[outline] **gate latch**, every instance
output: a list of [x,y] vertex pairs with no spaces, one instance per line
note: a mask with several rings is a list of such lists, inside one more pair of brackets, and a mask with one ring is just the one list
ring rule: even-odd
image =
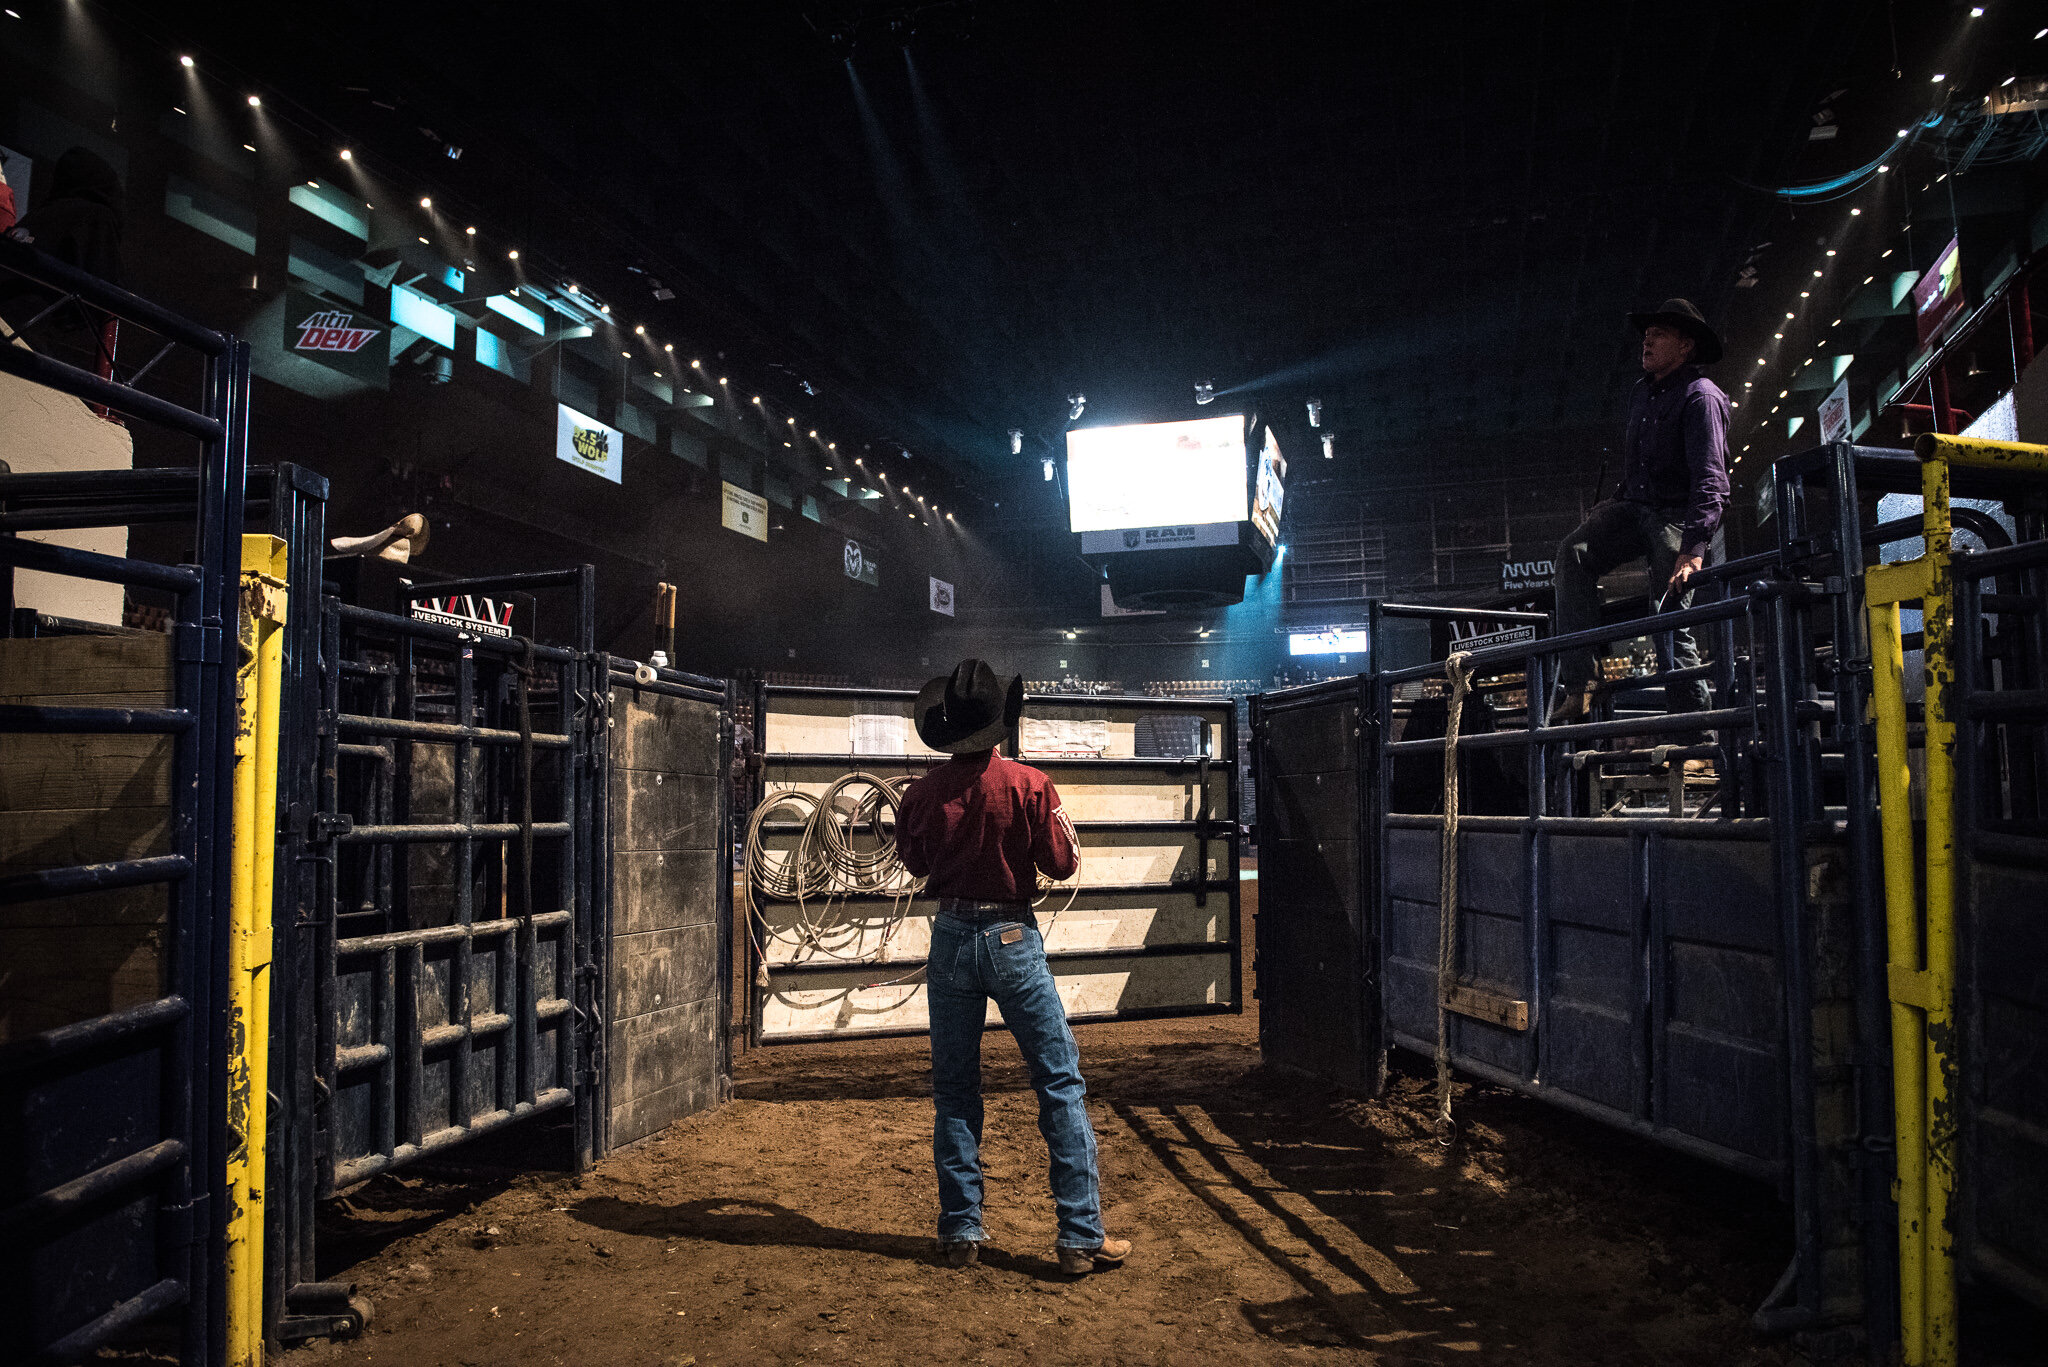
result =
[[327,842],[351,833],[353,829],[353,817],[345,813],[314,812],[312,819],[309,839],[315,842]]

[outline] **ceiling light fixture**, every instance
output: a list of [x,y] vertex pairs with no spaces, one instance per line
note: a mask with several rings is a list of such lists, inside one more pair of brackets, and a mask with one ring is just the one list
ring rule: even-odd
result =
[[1008,431],[1011,455],[1020,455],[1023,448],[1023,430],[1013,428]]
[[1930,79],[1930,83],[1940,83],[1944,82],[1946,78],[1945,73],[1934,73]]
[[1042,477],[1045,482],[1050,482],[1055,478],[1054,460],[1051,456],[1041,457]]
[[253,108],[259,108],[261,105],[261,100],[258,95],[252,94],[247,97],[247,104]]
[[351,162],[353,159],[353,155],[350,149],[345,148],[340,150],[339,154],[339,158],[345,162]]
[[1324,459],[1334,459],[1334,434],[1325,430],[1321,435],[1322,452]]
[[1306,403],[1307,412],[1309,425],[1313,428],[1319,428],[1321,424],[1321,413],[1322,405],[1320,399],[1310,398]]
[[[1084,394],[1076,392],[1067,396],[1067,402],[1070,407],[1069,421],[1078,421],[1084,413],[1087,400]],[[1047,478],[1052,477],[1048,474]]]
[[[195,65],[194,59],[188,55],[181,55],[179,59],[180,65],[187,69],[192,69]],[[10,15],[13,12],[9,11]]]
[[432,201],[430,197],[422,197],[419,202],[420,208],[432,210]]
[[515,261],[519,259],[521,253],[516,249],[510,249],[507,254],[509,260]]
[[476,234],[477,230],[473,225],[465,228],[466,235],[473,236]]
[[645,336],[645,330],[644,325],[636,325],[634,331],[636,335]]
[[1199,405],[1205,405],[1213,402],[1215,395],[1215,388],[1213,380],[1195,381],[1194,388],[1195,402]]

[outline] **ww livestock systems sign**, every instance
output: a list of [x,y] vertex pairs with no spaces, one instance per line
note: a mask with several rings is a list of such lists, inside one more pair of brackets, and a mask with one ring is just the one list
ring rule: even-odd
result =
[[499,599],[469,594],[437,595],[422,593],[409,599],[409,615],[414,619],[452,627],[470,635],[509,638],[514,635],[514,601],[507,599]]

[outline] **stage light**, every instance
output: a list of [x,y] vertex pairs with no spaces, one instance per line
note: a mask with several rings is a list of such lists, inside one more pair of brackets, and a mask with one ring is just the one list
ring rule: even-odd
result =
[[1888,173],[1890,169],[1888,165],[1884,164],[1880,164],[1877,169],[1878,173]]
[[756,405],[761,405],[761,400],[759,396],[752,396],[751,402]]
[[1783,340],[1785,333],[1779,332],[1774,334],[1774,339]]
[[1083,394],[1075,393],[1067,396],[1067,401],[1070,406],[1070,414],[1069,421],[1078,421],[1084,413],[1087,400]]
[[818,433],[813,429],[807,432],[809,438],[814,440],[818,437]]
[[728,381],[726,377],[719,377],[717,382],[722,386],[727,385]]
[[1334,434],[1326,431],[1322,435],[1321,439],[1323,456],[1326,459],[1334,459]]
[[1322,405],[1320,400],[1312,398],[1306,401],[1307,412],[1309,425],[1313,428],[1319,428],[1321,424],[1321,415]]
[[477,231],[473,225],[465,228],[466,235],[473,237]]
[[1851,216],[1860,216],[1862,210],[1859,208],[1852,208],[1850,211]]
[[625,358],[630,359],[631,354],[630,351],[622,350],[621,355]]
[[1823,274],[1823,270],[1816,269],[1813,273],[1814,278],[1822,278]]
[[508,259],[515,261],[519,259],[521,253],[516,249],[508,250]]
[[247,104],[253,108],[257,108],[261,106],[261,101],[258,95],[252,94],[247,97]]
[[643,336],[645,335],[645,330],[644,325],[636,325],[634,331],[636,335]]
[[612,313],[608,304],[600,304],[600,312],[605,315]]
[[[188,55],[181,55],[179,59],[181,66],[187,69],[192,69],[195,65],[194,59]],[[10,15],[13,12],[9,11]]]
[[796,421],[792,416],[786,419],[789,426],[795,426]]
[[432,206],[432,201],[430,197],[422,197],[419,201],[419,206],[423,209],[427,209],[431,210]]
[[702,370],[701,360],[692,360],[690,364],[692,369]]
[[[1836,249],[1829,249],[1824,253],[1828,257],[1833,257],[1837,255]],[[1819,275],[1819,272],[1815,273]]]
[[1055,478],[1054,459],[1049,456],[1042,458],[1042,477],[1044,481],[1049,482]]
[[1072,640],[1077,639],[1077,632],[1068,629],[1064,634],[1065,639]]
[[566,287],[568,293],[572,295],[577,295],[580,293],[579,288],[574,282],[569,282]]
[[1982,6],[1973,6],[1970,11],[1970,17],[1974,18],[1983,16],[1986,9]]
[[1794,319],[1796,315],[1792,312],[1788,311],[1785,315],[1786,319],[1789,320]]
[[1945,73],[1936,73],[1930,77],[1930,83],[1940,83],[1944,82],[1946,78]]
[[665,353],[673,353],[674,349],[673,344],[664,344],[663,349]]
[[1810,291],[1800,291],[1800,298],[1810,298]]
[[1195,402],[1199,405],[1205,405],[1211,403],[1215,397],[1213,381],[1199,381],[1194,383],[1194,392]]
[[339,151],[339,158],[345,162],[352,162],[353,156],[351,149],[344,148]]
[[244,149],[253,153],[258,150],[253,145],[244,143],[243,145]]
[[428,238],[424,236],[419,236],[417,240],[422,244],[431,245]]
[[1021,429],[1009,429],[1008,434],[1010,445],[1010,450],[1013,455],[1021,454],[1023,447],[1023,434]]
[[1758,358],[1757,364],[1761,366],[1766,364],[1766,360],[1763,358]]
[[836,442],[828,442],[826,445],[826,449],[836,451]]

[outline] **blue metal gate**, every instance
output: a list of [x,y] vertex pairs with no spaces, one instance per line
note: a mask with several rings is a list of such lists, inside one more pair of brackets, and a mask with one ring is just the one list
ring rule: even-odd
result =
[[[225,1132],[224,1017],[234,718],[234,626],[246,468],[248,348],[17,244],[0,240],[0,278],[34,283],[42,308],[18,330],[33,336],[37,320],[73,318],[75,328],[97,338],[110,317],[161,348],[140,367],[76,366],[45,352],[0,341],[0,370],[196,441],[196,469],[0,476],[0,563],[168,594],[172,643],[168,706],[8,706],[0,709],[0,732],[172,736],[168,838],[156,852],[108,862],[11,869],[0,881],[0,903],[43,902],[161,884],[168,904],[159,990],[150,1000],[13,1041],[0,1051],[0,1310],[0,1359],[55,1362],[81,1359],[126,1329],[162,1314],[176,1318],[183,1361],[214,1362],[220,1347]],[[161,518],[167,505],[190,510],[194,530],[189,563],[169,565],[48,545],[12,534],[33,529],[122,525]],[[152,374],[196,380],[193,398],[177,402],[141,386]]]

